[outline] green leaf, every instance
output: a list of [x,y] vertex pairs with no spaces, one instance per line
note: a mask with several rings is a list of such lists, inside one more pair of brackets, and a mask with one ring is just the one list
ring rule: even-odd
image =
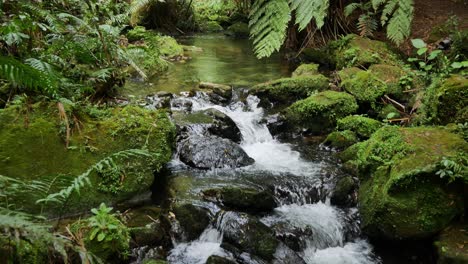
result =
[[106,238],[106,234],[104,233],[99,233],[98,237],[97,235],[97,239],[100,243],[102,241]]
[[425,48],[421,48],[417,50],[417,54],[420,56],[424,54],[428,51],[428,48],[424,47]]
[[442,51],[440,50],[435,50],[431,52],[428,57],[428,60],[435,60],[433,59],[437,58],[438,55],[442,53]]
[[412,39],[411,41],[413,46],[417,49],[425,48],[427,46],[425,42],[421,39]]

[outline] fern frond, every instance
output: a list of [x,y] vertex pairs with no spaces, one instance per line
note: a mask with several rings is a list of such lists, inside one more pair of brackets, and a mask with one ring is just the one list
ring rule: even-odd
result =
[[344,15],[347,17],[351,15],[355,10],[362,7],[362,4],[360,3],[352,3],[348,5],[347,5],[344,10]]
[[307,0],[291,0],[291,10],[295,11],[296,15],[296,22],[299,26],[299,30],[301,31],[306,28],[313,18],[314,19],[317,27],[320,29],[324,24],[324,20],[327,15],[329,6],[329,0],[313,0],[315,1]]
[[414,8],[413,4],[413,0],[403,0],[399,2],[398,7],[392,17],[389,21],[387,27],[387,37],[392,41],[398,45],[400,45],[405,39],[409,37],[411,30],[411,25],[413,17]]
[[46,73],[35,68],[21,62],[13,58],[0,56],[0,78],[4,79],[12,83],[12,84],[34,90],[39,90],[47,93],[54,96],[58,88],[56,80]]
[[250,36],[253,40],[254,46],[254,51],[258,58],[266,57],[279,50],[285,39],[287,27],[290,20],[290,11],[289,6],[286,0],[271,0],[267,1],[263,0],[259,0],[254,3],[251,10],[249,26],[250,30]]
[[165,0],[133,0],[131,3],[129,10],[130,18],[130,24],[132,25],[136,25],[140,19],[140,15],[146,10],[153,4],[157,2],[165,2]]
[[[382,25],[385,25],[389,19],[389,18],[393,13],[398,3],[398,0],[386,0],[387,2],[382,11],[381,20]],[[402,1],[406,1],[408,0],[404,0]]]
[[371,0],[372,8],[373,6],[374,10],[378,10],[380,6],[387,2],[389,0]]
[[373,36],[373,32],[378,29],[378,24],[377,20],[373,17],[367,14],[364,14],[359,17],[357,26],[360,33],[360,36],[367,37]]

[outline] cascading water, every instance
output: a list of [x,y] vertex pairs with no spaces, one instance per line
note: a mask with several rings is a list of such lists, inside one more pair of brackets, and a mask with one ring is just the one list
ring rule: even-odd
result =
[[[372,249],[368,242],[359,237],[359,228],[353,217],[348,217],[348,213],[329,204],[328,199],[321,201],[307,198],[307,194],[313,191],[317,192],[323,188],[320,172],[323,166],[321,162],[313,162],[304,160],[299,152],[293,150],[293,145],[282,143],[273,138],[265,124],[260,123],[264,115],[262,108],[258,107],[259,99],[253,96],[248,96],[244,103],[239,100],[227,106],[222,106],[211,103],[206,95],[200,93],[196,97],[184,99],[192,102],[192,111],[200,111],[210,108],[214,108],[229,116],[240,129],[242,136],[241,146],[249,156],[256,160],[254,164],[240,169],[224,171],[233,177],[240,174],[248,174],[254,177],[266,177],[280,180],[274,191],[280,205],[273,213],[260,220],[270,227],[282,226],[292,230],[307,230],[311,232],[303,232],[301,237],[302,245],[301,249],[298,253],[306,263],[325,263],[329,264],[340,263],[380,263],[379,259],[373,256]],[[168,261],[175,264],[204,264],[210,255],[216,255],[232,258],[232,255],[221,248],[224,227],[223,221],[218,221],[214,226],[209,226],[197,241],[178,243],[170,253]],[[245,257],[241,263],[258,263]],[[282,254],[279,246],[276,254]],[[211,171],[206,174],[219,172]],[[357,210],[349,210],[355,213]]]

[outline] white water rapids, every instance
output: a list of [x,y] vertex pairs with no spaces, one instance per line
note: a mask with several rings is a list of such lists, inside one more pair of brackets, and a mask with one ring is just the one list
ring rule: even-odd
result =
[[[347,242],[345,233],[347,224],[357,227],[356,223],[347,222],[344,211],[331,205],[327,202],[312,203],[302,202],[298,204],[284,204],[277,208],[269,215],[260,220],[270,227],[276,224],[283,224],[292,228],[312,230],[310,237],[305,237],[306,246],[299,254],[307,264],[355,264],[380,263],[373,255],[371,245],[366,241],[357,237]],[[195,98],[186,98],[192,102],[192,111],[198,111],[210,108],[214,108],[229,116],[238,126],[242,135],[241,146],[249,156],[256,160],[253,165],[239,169],[251,173],[268,172],[278,177],[303,177],[308,178],[311,185],[320,183],[320,170],[323,165],[318,162],[305,161],[298,152],[293,149],[293,145],[282,143],[272,137],[266,125],[260,122],[264,115],[263,109],[258,107],[259,99],[249,95],[245,103],[237,102],[226,107],[216,105],[208,101],[207,97],[199,96]],[[205,264],[209,256],[214,255],[222,256],[234,260],[233,255],[221,248],[223,226],[209,226],[197,240],[186,243],[178,243],[168,257],[169,263],[178,264]],[[257,262],[244,259],[242,263],[259,263]]]

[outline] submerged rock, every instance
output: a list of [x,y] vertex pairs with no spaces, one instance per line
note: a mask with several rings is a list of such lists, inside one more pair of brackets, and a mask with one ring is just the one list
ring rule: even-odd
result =
[[255,189],[235,187],[226,187],[219,189],[211,189],[203,191],[204,197],[206,199],[221,203],[223,205],[229,208],[246,212],[254,213],[258,213],[272,211],[277,205],[272,193],[266,190],[260,191]]
[[285,104],[293,102],[300,99],[306,98],[309,94],[313,92],[326,90],[328,87],[328,79],[324,76],[320,74],[315,75],[294,77],[292,78],[284,78],[256,85],[250,91],[250,93],[255,95],[262,100],[262,105],[266,105],[266,102]]
[[217,137],[218,136],[196,136],[194,135],[185,140],[180,143],[179,156],[180,154],[180,160],[186,164],[193,167],[202,169],[219,168],[235,168],[250,165],[254,163],[254,160],[248,156],[240,146],[229,140]]
[[354,98],[350,95],[346,93],[331,91],[325,91],[313,95],[303,100],[297,102],[287,108],[285,114],[287,122],[291,125],[304,128],[309,132],[314,133],[322,133],[333,128],[336,124],[336,120],[351,114],[355,113],[358,107]]
[[[457,155],[462,155],[468,151],[468,145],[460,136],[450,133],[447,129],[423,127],[411,128],[385,127],[377,131],[368,141],[360,143],[354,149],[357,156],[353,159],[358,171],[361,182],[359,190],[359,204],[363,231],[372,237],[390,239],[409,239],[430,237],[446,227],[454,218],[462,213],[464,208],[463,180],[462,176],[452,179],[442,178],[435,173],[441,169],[441,162],[444,157],[450,160],[457,160]],[[461,163],[462,169],[466,168],[466,164]]]
[[279,244],[279,241],[275,238],[271,229],[257,219],[246,214],[229,211],[230,212],[223,212],[218,215],[218,220],[219,225],[222,229],[224,235],[223,242],[221,246],[229,248],[229,244],[243,251],[257,256],[265,260],[270,261],[274,259],[274,255]]

